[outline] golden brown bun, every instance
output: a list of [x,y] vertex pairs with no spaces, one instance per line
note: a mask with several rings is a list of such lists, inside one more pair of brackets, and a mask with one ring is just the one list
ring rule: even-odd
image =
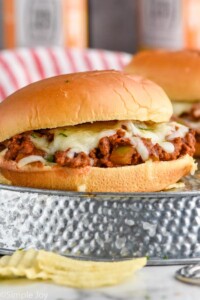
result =
[[155,84],[142,78],[126,74],[121,71],[106,71],[86,72],[73,74],[63,75],[47,79],[34,83],[16,92],[10,96],[0,104],[0,142],[13,136],[16,134],[35,129],[52,128],[79,124],[87,122],[111,120],[133,120],[163,122],[168,121],[172,113],[172,107],[168,98],[162,89]]
[[137,74],[153,81],[160,85],[165,91],[171,100],[180,101],[200,101],[200,52],[192,50],[186,50],[173,52],[161,50],[152,50],[150,51],[146,51],[139,53],[133,57],[131,62],[125,67],[125,71],[129,72],[132,74]]
[[150,161],[139,165],[114,168],[106,168],[88,167],[77,169],[60,167],[43,169],[34,169],[28,166],[23,169],[17,169],[15,162],[6,162],[1,159],[0,164],[0,171],[3,177],[13,185],[40,188],[77,191],[96,192],[150,192],[162,190],[173,184],[193,170],[194,166],[193,158],[187,155],[177,160],[165,162],[152,162]]

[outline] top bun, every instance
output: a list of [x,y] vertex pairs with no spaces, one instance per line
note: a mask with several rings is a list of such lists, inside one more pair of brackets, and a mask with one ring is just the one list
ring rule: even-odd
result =
[[162,89],[152,82],[137,76],[133,76],[122,72],[109,70],[111,71],[103,71],[87,72],[64,75],[54,77],[37,82],[19,90],[10,96],[0,104],[0,142],[15,135],[26,131],[39,129],[60,127],[79,124],[88,122],[116,120],[132,120],[162,122],[168,121],[172,114],[172,107],[170,101]]
[[200,100],[200,52],[193,50],[189,50],[177,51],[173,52],[161,50],[150,50],[148,51],[144,51],[134,56],[131,62],[125,67],[125,71],[142,76],[154,81],[162,87],[165,91],[171,100],[178,101],[187,101],[191,102]]

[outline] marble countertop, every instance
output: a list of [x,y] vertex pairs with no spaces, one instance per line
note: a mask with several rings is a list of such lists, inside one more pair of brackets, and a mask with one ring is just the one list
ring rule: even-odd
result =
[[175,271],[181,266],[169,266],[161,267],[155,266],[157,267],[146,267],[137,273],[135,277],[132,278],[128,281],[118,286],[102,288],[91,290],[83,290],[73,289],[48,283],[38,282],[32,282],[23,280],[5,281],[0,281],[0,300],[123,300],[181,300],[200,300],[200,287],[184,284],[174,279]]

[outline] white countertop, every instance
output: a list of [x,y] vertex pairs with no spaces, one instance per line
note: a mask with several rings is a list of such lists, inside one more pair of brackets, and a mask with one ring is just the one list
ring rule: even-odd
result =
[[110,287],[92,290],[81,290],[73,289],[48,283],[24,281],[25,280],[4,281],[0,281],[0,300],[76,300],[133,300],[190,300],[200,300],[200,287],[185,284],[177,281],[174,278],[175,271],[181,267],[179,266],[169,266],[167,267],[146,267],[137,273],[135,277],[131,278],[128,282],[122,284],[114,287]]

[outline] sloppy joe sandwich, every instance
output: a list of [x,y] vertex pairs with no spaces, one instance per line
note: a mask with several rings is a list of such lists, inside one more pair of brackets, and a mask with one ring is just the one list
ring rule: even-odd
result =
[[193,154],[195,147],[194,131],[179,123],[169,121],[172,114],[172,105],[164,91],[156,84],[140,77],[117,71],[97,71],[63,75],[43,80],[32,84],[14,93],[0,104],[0,179],[13,185],[40,188],[63,190],[95,192],[147,192],[163,190],[194,170]]
[[196,155],[200,157],[200,52],[195,50],[170,51],[158,50],[154,50],[150,51],[145,51],[135,55],[129,64],[125,68],[125,70],[133,74],[138,74],[151,80],[152,80],[161,86],[165,91],[173,103],[174,119],[194,129],[196,133]]

